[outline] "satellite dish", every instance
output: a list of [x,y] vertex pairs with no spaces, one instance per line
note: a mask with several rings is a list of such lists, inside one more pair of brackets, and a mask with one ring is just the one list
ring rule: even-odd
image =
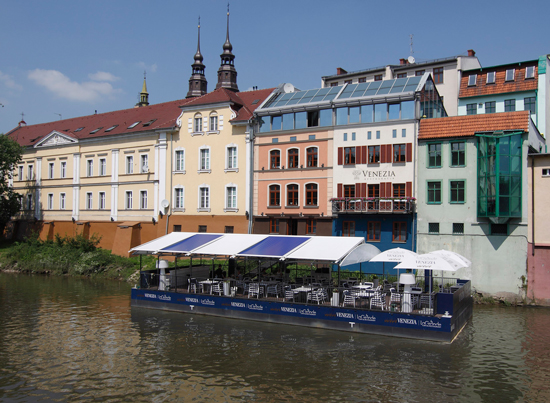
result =
[[149,168],[147,164],[144,164],[142,167],[142,172],[147,173],[149,172]]
[[286,93],[291,93],[295,91],[295,87],[290,83],[285,83],[283,87],[283,92]]
[[412,55],[407,58],[409,59],[407,59],[410,64],[414,64],[415,63],[415,59]]
[[170,203],[169,202],[169,201],[165,199],[161,201],[161,206],[166,209],[167,208],[168,208]]

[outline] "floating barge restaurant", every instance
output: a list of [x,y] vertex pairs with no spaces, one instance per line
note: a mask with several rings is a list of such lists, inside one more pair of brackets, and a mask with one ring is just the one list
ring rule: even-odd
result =
[[[131,306],[181,312],[313,327],[361,333],[367,333],[448,342],[452,341],[472,316],[473,304],[470,280],[457,280],[446,288],[436,286],[437,292],[428,292],[428,286],[424,287],[425,277],[414,277],[412,273],[401,274],[401,284],[376,284],[341,278],[340,264],[345,257],[365,241],[359,237],[287,236],[277,235],[188,233],[174,232],[134,248],[130,252],[137,255],[154,254],[159,257],[156,271],[140,271],[140,286],[131,290]],[[176,265],[168,271],[168,262],[162,256],[172,256]],[[216,278],[216,274],[223,268],[227,274],[227,278]],[[214,258],[225,262],[222,268],[213,266]],[[191,261],[186,267],[179,267],[182,257]],[[297,276],[309,267],[308,275]]]

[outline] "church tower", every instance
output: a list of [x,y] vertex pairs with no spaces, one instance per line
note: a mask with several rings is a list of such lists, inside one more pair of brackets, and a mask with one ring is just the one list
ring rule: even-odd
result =
[[140,101],[134,106],[139,107],[147,106],[149,105],[148,98],[149,95],[147,91],[146,82],[146,77],[144,72],[144,80],[141,93],[140,94]]
[[228,4],[227,21],[227,27],[226,40],[223,46],[223,53],[220,55],[221,59],[221,65],[218,71],[218,81],[215,89],[221,88],[225,88],[237,92],[239,91],[237,83],[237,72],[234,66],[234,59],[235,57],[232,53],[232,46],[229,39],[229,6]]
[[192,65],[192,74],[189,80],[189,90],[187,94],[186,98],[197,97],[207,94],[207,81],[205,75],[205,66],[203,63],[203,57],[200,51],[200,18],[199,16],[198,33],[198,40],[197,51],[194,57],[194,62]]

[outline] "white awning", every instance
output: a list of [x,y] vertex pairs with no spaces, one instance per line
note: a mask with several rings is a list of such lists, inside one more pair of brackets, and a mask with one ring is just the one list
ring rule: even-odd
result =
[[156,239],[133,248],[129,252],[132,254],[154,254],[159,250],[163,248],[167,247],[182,240],[194,235],[194,233],[177,232],[173,232]]

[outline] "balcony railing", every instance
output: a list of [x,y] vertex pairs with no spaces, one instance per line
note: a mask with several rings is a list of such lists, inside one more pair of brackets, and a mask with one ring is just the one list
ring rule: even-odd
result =
[[406,214],[414,212],[415,206],[415,198],[405,198],[401,199],[393,198],[348,198],[340,197],[331,199],[332,205],[332,214],[361,213],[399,213]]

